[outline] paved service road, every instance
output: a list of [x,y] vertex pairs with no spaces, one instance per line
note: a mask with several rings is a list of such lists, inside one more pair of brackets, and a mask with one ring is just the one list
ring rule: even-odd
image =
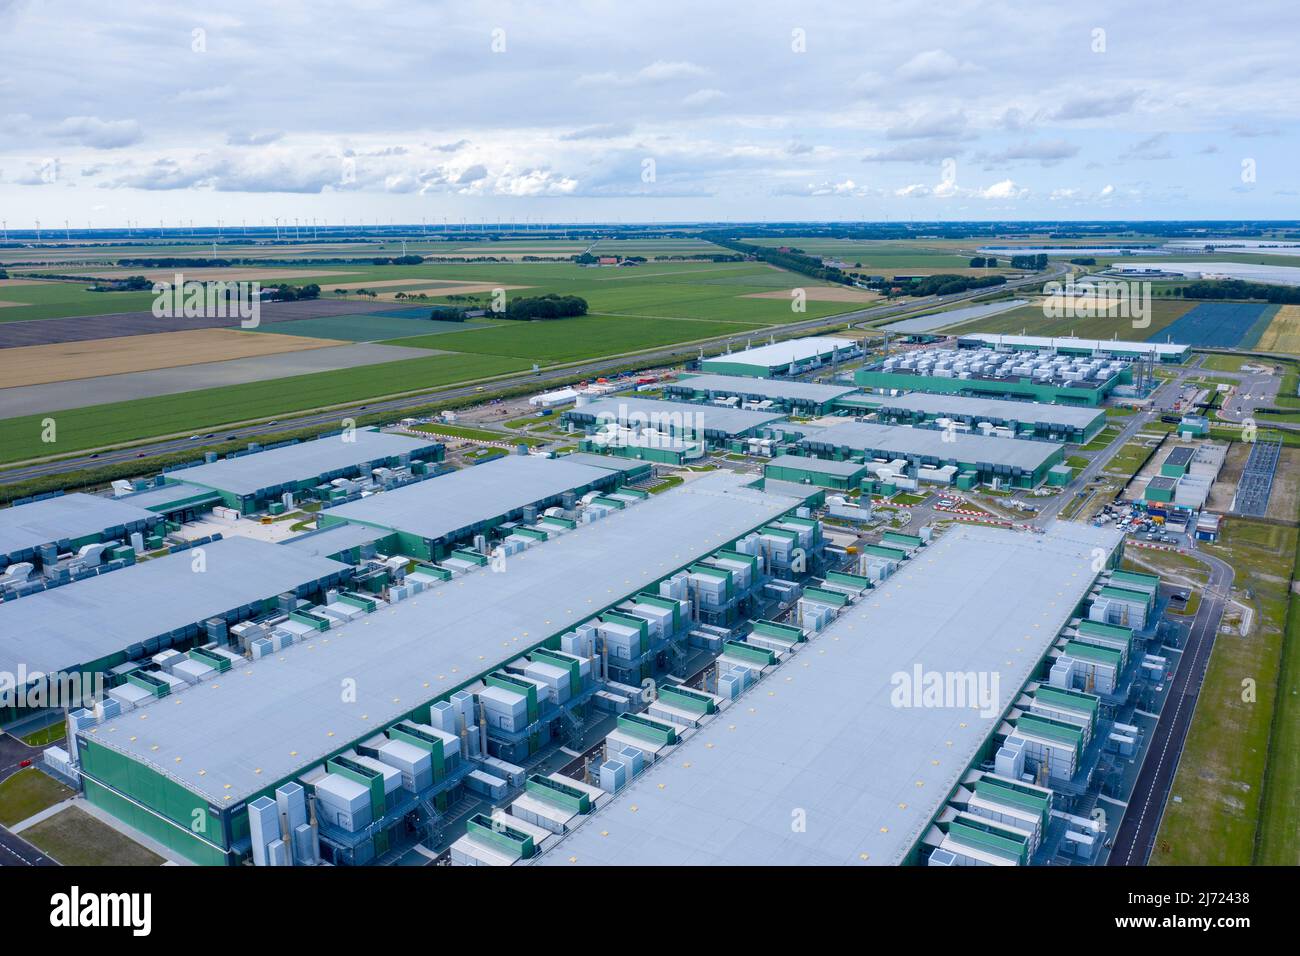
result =
[[1149,860],[1192,719],[1218,630],[1234,578],[1232,566],[1201,552],[1187,552],[1210,567],[1210,577],[1189,633],[1185,647],[1123,819],[1115,835],[1108,865],[1144,866]]

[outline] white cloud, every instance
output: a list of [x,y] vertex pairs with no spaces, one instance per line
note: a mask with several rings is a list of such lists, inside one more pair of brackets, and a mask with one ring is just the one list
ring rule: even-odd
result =
[[49,132],[56,138],[71,141],[81,145],[96,149],[115,149],[133,145],[141,141],[143,135],[139,123],[134,120],[124,120],[106,121],[94,116],[71,116],[64,120]]
[[1029,189],[1019,186],[1009,178],[993,184],[978,192],[979,197],[983,199],[994,200],[1021,199],[1029,196]]
[[685,106],[696,107],[709,104],[725,98],[726,94],[721,90],[714,88],[706,88],[697,90],[690,94],[684,97],[682,101]]

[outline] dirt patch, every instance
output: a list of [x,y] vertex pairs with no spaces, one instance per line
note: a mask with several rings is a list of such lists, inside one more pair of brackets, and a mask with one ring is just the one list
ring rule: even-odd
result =
[[20,278],[5,278],[0,280],[0,288],[8,288],[28,286],[50,284],[49,280],[43,280]]
[[11,301],[0,301],[0,308],[13,307],[28,305],[31,303],[16,302]]
[[213,268],[196,268],[153,269],[143,270],[116,270],[86,273],[91,277],[110,279],[141,275],[153,282],[172,282],[178,272],[186,281],[242,281],[283,280],[305,278],[356,275],[353,271],[323,271],[304,269],[246,268]]
[[0,389],[57,382],[100,376],[152,370],[327,347],[345,344],[334,340],[220,329],[193,330],[13,348],[5,351],[5,361],[0,367]]
[[1278,520],[1295,521],[1300,510],[1300,449],[1283,447],[1275,473],[1267,510],[1266,517]]
[[[802,287],[808,300],[822,302],[870,302],[880,298],[877,293],[853,288],[836,286],[828,287],[811,286]],[[762,299],[777,299],[788,301],[792,298],[793,289],[747,294],[741,298]]]

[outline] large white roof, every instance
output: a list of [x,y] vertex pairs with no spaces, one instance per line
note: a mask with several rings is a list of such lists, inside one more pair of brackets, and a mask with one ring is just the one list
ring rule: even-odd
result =
[[[954,527],[840,615],[836,622],[613,799],[591,819],[539,859],[548,865],[897,865],[906,859],[1094,582],[1093,549],[1114,550],[1118,532],[1060,522],[1043,535],[970,526]],[[961,707],[896,706],[896,674],[913,675],[918,667],[924,671],[988,674],[992,716]]]

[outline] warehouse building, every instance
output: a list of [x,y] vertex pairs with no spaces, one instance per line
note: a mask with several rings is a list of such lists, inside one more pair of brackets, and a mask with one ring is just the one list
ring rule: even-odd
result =
[[779,380],[732,375],[703,374],[680,378],[663,386],[665,396],[696,402],[724,402],[731,399],[760,411],[775,409],[783,412],[817,416],[829,414],[837,401],[856,392],[854,386],[826,385],[790,380]]
[[1020,488],[1034,488],[1046,478],[1049,470],[1064,459],[1064,446],[1055,443],[946,432],[930,428],[914,428],[865,423],[846,423],[832,426],[803,438],[798,443],[808,454],[840,460],[851,458],[878,459],[872,471],[884,478],[884,471],[895,478],[904,472],[909,479],[971,487],[976,483],[991,483]]
[[816,485],[824,488],[847,491],[859,488],[863,479],[869,477],[871,468],[865,463],[818,458],[801,455],[781,455],[764,466],[764,478],[779,481]]
[[1097,407],[1119,386],[1133,381],[1130,363],[1117,359],[1073,357],[963,349],[928,349],[893,355],[854,374],[859,386],[890,395],[915,391],[946,394],[965,394]]
[[1179,364],[1185,362],[1190,352],[1190,346],[1180,344],[1079,338],[1075,337],[1049,337],[987,333],[969,333],[958,337],[958,346],[964,348],[983,348],[994,347],[1004,350],[1055,354],[1068,356],[1111,357],[1128,361],[1153,358],[1164,364]]
[[440,461],[443,455],[443,446],[433,441],[363,429],[258,451],[252,445],[249,452],[220,460],[175,469],[167,473],[167,478],[219,493],[226,506],[247,514],[261,510],[287,492],[299,496],[306,492],[319,497],[315,489],[334,480],[367,476],[373,468],[408,466],[414,461]]
[[[291,799],[296,784],[317,800],[320,841],[336,862],[361,863],[384,853],[414,811],[434,815],[447,808],[448,788],[454,785],[494,799],[534,778],[492,752],[500,740],[531,740],[536,721],[563,693],[586,687],[598,657],[580,652],[587,632],[633,617],[626,604],[656,605],[670,622],[682,602],[646,594],[702,559],[770,523],[800,502],[747,488],[748,477],[719,472],[584,525],[513,557],[509,573],[469,573],[446,586],[433,581],[419,594],[390,588],[381,614],[353,607],[350,622],[304,632],[301,639],[242,667],[239,679],[209,681],[201,693],[179,693],[180,707],[145,702],[145,710],[99,720],[80,715],[74,737],[87,799],[191,860],[209,864],[234,863],[256,853],[275,861],[311,859],[311,833],[303,834],[301,853],[275,836],[267,800]],[[541,823],[556,816],[543,808],[509,834],[502,851],[518,860]],[[543,781],[526,788],[537,801],[583,809],[577,785],[558,790]],[[350,682],[355,695],[340,694],[339,687]]]
[[[1122,537],[1114,531],[1057,522],[1040,536],[972,526],[953,527],[908,562],[900,572],[846,604],[821,635],[803,646],[793,680],[759,676],[754,706],[742,697],[616,791],[609,803],[540,858],[544,865],[893,865],[920,862],[923,848],[943,838],[938,817],[973,767],[993,758],[1004,717],[1027,684],[1039,675],[1055,637],[1084,604],[1097,574],[1091,571],[1095,548],[1114,556]],[[944,694],[937,703],[926,695],[935,674]],[[792,826],[792,809],[806,808],[805,826]]]
[[323,530],[343,524],[361,525],[393,538],[392,547],[402,554],[426,560],[441,560],[459,544],[514,520],[536,515],[549,506],[561,504],[566,498],[617,487],[623,483],[622,472],[612,464],[597,466],[570,461],[570,457],[552,459],[526,455],[510,455],[318,512],[317,527]]
[[815,336],[788,340],[783,342],[756,347],[701,360],[700,367],[702,372],[720,375],[766,378],[788,377],[861,355],[861,344],[850,339],[826,336]]
[[108,674],[110,684],[132,668],[130,663],[170,649],[224,637],[229,626],[280,605],[282,594],[305,598],[340,584],[352,574],[351,566],[248,538],[232,536],[159,558],[0,604],[0,672],[34,674]]
[[592,433],[621,428],[680,439],[721,443],[730,439],[747,437],[785,421],[784,413],[777,411],[754,411],[710,405],[629,397],[602,399],[565,411],[561,420]]
[[901,396],[882,398],[876,412],[884,419],[903,424],[933,422],[942,426],[952,423],[958,430],[990,433],[995,429],[1006,429],[1014,437],[1035,438],[1068,443],[1085,444],[1103,429],[1106,423],[1106,411],[1094,408],[921,392],[913,392]]
[[110,541],[123,541],[133,533],[149,534],[162,520],[161,516],[148,509],[116,499],[79,493],[57,495],[0,509],[0,569],[19,563],[29,563],[42,568],[55,564],[59,554],[76,551],[85,546]]

